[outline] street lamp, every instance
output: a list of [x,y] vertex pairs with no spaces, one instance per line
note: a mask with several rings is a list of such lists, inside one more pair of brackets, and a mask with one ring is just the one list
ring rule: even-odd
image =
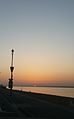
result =
[[10,68],[11,76],[9,80],[9,84],[8,87],[9,87],[11,92],[12,92],[13,84],[13,72],[14,68],[13,63],[13,58],[14,50],[12,48],[11,53],[12,57],[11,60],[11,64]]

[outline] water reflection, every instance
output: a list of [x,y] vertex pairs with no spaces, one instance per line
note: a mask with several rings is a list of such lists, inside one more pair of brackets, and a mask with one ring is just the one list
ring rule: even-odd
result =
[[49,94],[61,96],[69,97],[73,97],[74,99],[74,88],[60,88],[46,87],[14,87],[14,89],[19,90],[31,92],[41,93],[45,94]]

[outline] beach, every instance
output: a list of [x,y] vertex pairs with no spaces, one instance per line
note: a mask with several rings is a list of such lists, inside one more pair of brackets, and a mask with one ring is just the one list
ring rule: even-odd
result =
[[13,90],[11,94],[10,91],[10,90],[3,87],[0,87],[0,118],[8,118],[6,119],[15,118],[13,119],[20,118],[34,118],[38,119],[41,118],[58,119],[74,119],[74,98],[63,97],[54,95],[49,95],[45,94],[35,93],[23,91]]

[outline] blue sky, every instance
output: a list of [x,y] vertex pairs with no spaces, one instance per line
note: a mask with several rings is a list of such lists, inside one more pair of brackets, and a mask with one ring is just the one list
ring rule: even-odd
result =
[[[36,70],[37,74],[39,75],[39,74],[38,70],[42,72],[42,73],[46,72],[47,75],[54,74],[54,72],[58,72],[57,75],[64,73],[66,75],[70,73],[70,76],[72,72],[72,78],[74,75],[74,0],[0,0],[0,57],[1,55],[0,62],[0,69],[2,73],[0,74],[2,83],[7,83],[7,80],[5,80],[9,77],[9,73],[10,60],[11,56],[10,56],[12,47],[15,51],[15,66],[16,68],[15,73],[15,77],[16,83],[18,82],[18,78],[17,77],[19,71],[21,75],[19,77],[24,74],[26,72],[30,73],[30,70]],[[58,82],[62,82],[64,83],[64,78],[63,81],[61,81],[59,78]],[[67,83],[68,81],[71,82],[69,78],[67,82],[67,79],[65,82]],[[74,81],[72,79],[72,85]],[[48,82],[50,83],[50,78]],[[24,80],[24,78],[21,79]]]

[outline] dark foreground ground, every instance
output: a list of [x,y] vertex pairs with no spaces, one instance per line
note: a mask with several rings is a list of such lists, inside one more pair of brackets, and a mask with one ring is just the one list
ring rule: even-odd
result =
[[38,94],[29,92],[15,91],[12,92],[12,95],[10,95],[10,91],[9,90],[4,88],[0,88],[0,119],[21,119],[19,118],[25,119],[23,118],[28,119],[40,119],[44,118],[53,119],[74,119],[74,98],[69,98],[57,96],[48,95],[42,94]]

